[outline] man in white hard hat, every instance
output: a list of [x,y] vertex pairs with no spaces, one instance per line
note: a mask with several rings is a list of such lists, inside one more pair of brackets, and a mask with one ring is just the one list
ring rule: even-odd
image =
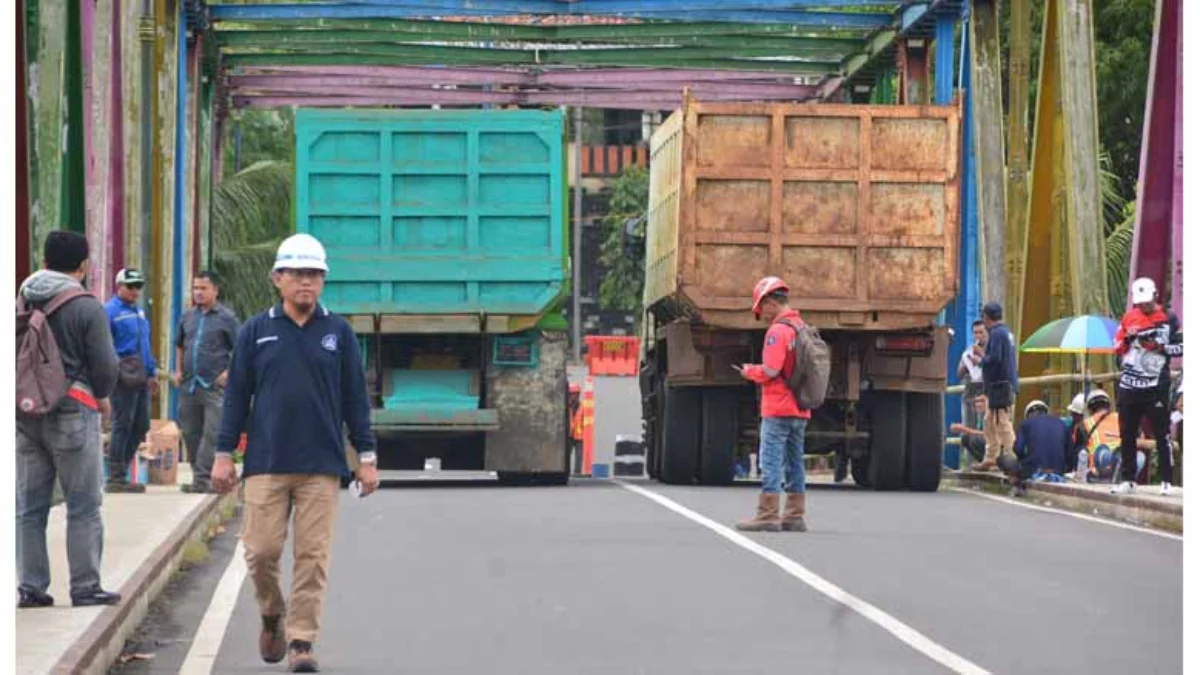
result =
[[1143,419],[1149,420],[1158,452],[1161,494],[1169,494],[1173,478],[1171,446],[1169,440],[1170,408],[1170,360],[1183,356],[1183,341],[1178,317],[1158,303],[1157,287],[1152,279],[1142,277],[1134,281],[1131,288],[1132,307],[1123,317],[1115,339],[1116,352],[1120,360],[1121,373],[1117,386],[1117,406],[1120,417],[1121,449],[1121,480],[1111,491],[1117,494],[1133,493],[1136,473],[1136,444]]
[[[229,373],[212,477],[213,487],[226,492],[237,483],[232,454],[244,429],[247,436],[244,464],[246,508],[243,541],[248,569],[254,582],[262,623],[259,641],[260,657],[273,664],[288,656],[290,672],[318,672],[313,652],[324,598],[340,482],[349,473],[343,443],[343,426],[349,426],[350,440],[359,453],[360,465],[356,473],[364,496],[374,491],[378,484],[374,438],[370,429],[369,404],[358,342],[348,322],[318,304],[328,269],[324,247],[309,234],[296,234],[280,244],[271,276],[282,302],[248,320],[240,332]],[[291,597],[286,603],[282,592],[279,564],[292,512],[295,556]]]
[[[1068,430],[1061,420],[1049,414],[1049,407],[1043,400],[1033,400],[1026,406],[1022,423],[1017,432],[1012,455],[1004,455],[1000,464],[1014,484],[1014,496],[1024,496],[1026,485],[1035,476],[1064,474],[1063,462],[1070,450],[1070,443]],[[1007,461],[1015,455],[1017,462]]]

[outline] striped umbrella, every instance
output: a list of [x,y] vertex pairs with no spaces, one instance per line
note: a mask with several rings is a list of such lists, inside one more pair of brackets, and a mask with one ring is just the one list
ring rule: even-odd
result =
[[1033,333],[1021,346],[1021,351],[1032,353],[1094,354],[1110,354],[1114,352],[1114,340],[1119,324],[1115,320],[1105,317],[1090,315],[1085,315],[1055,320],[1043,326]]

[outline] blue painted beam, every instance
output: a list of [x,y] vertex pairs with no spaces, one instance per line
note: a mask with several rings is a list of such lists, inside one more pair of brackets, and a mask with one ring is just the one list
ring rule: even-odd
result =
[[[184,302],[183,275],[184,246],[186,187],[186,153],[187,149],[186,136],[188,101],[187,97],[188,87],[187,75],[188,67],[186,6],[180,1],[177,13],[177,99],[174,160],[175,164],[175,184],[173,205],[174,223],[172,242],[172,318],[168,330],[173,330],[179,324]],[[169,394],[168,403],[169,417],[176,418],[178,393],[175,387],[168,387]],[[176,349],[169,348],[170,373],[176,370]]]
[[[546,6],[542,3],[513,0],[500,0],[485,7],[479,7],[469,0],[426,0],[425,3],[408,2],[403,5],[327,4],[213,5],[209,14],[213,20],[235,20],[362,19],[400,19],[450,15],[461,16],[507,16],[521,13],[554,14],[616,15],[634,18],[650,19],[785,24],[847,30],[874,30],[890,25],[894,17],[886,13],[855,13],[851,12],[723,9],[696,10],[679,8],[648,10],[644,8],[608,11],[573,9],[578,3],[571,4],[566,11]],[[540,11],[529,7],[546,7]],[[553,3],[558,7],[566,7],[558,3]]]
[[956,21],[954,15],[944,14],[937,17],[935,37],[935,65],[934,100],[937,105],[948,105],[952,102],[955,67],[954,58],[955,49],[954,40]]
[[409,7],[466,8],[470,10],[500,8],[518,13],[537,14],[602,14],[631,11],[655,11],[678,10],[681,6],[689,10],[802,10],[818,8],[875,7],[891,5],[897,8],[912,0],[666,0],[489,0],[482,2],[474,0],[322,0],[326,4],[348,4]]
[[[960,283],[959,294],[949,307],[949,322],[954,331],[948,358],[948,365],[952,380],[956,380],[956,374],[958,361],[972,339],[972,324],[981,314],[981,283],[979,265],[978,211],[976,190],[974,141],[972,128],[973,108],[971,77],[969,31],[963,30],[962,51],[959,72],[959,88],[964,101],[962,125],[961,214]],[[962,421],[961,407],[963,398],[959,395],[949,395],[944,399],[947,424]],[[945,463],[950,466],[957,466],[961,450],[955,446],[946,446]]]

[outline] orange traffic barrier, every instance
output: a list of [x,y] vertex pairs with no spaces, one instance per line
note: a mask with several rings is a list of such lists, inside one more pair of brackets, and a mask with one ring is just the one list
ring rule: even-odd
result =
[[582,392],[581,403],[583,435],[582,450],[581,475],[588,476],[592,475],[592,466],[594,454],[594,415],[595,411],[594,386],[592,378],[588,377],[585,381]]
[[584,339],[587,346],[587,363],[590,376],[634,376],[638,374],[640,340],[636,337],[614,336],[588,336]]

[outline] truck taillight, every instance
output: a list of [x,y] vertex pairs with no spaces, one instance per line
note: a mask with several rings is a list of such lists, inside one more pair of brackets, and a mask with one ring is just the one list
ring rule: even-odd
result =
[[933,352],[934,341],[931,335],[886,335],[877,337],[875,346],[877,351],[881,352],[900,353],[911,355],[927,355]]

